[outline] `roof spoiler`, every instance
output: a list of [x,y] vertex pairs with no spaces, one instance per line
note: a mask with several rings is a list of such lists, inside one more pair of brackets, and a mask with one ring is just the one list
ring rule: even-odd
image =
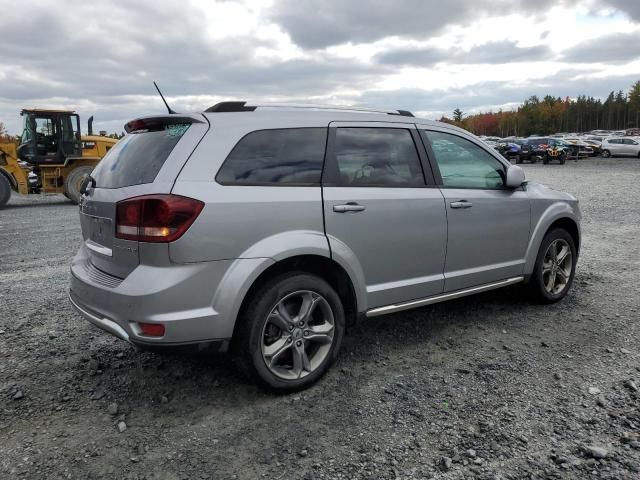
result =
[[215,104],[204,111],[209,113],[213,112],[234,112],[255,111],[257,107],[253,106],[246,106],[247,101],[225,101]]
[[205,123],[204,121],[189,115],[171,114],[167,115],[152,117],[145,117],[132,120],[126,123],[124,126],[126,133],[132,133],[161,128],[167,125],[188,124]]

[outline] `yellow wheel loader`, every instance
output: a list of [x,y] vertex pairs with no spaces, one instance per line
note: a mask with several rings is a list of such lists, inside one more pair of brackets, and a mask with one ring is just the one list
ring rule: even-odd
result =
[[79,115],[72,111],[34,109],[21,111],[24,121],[24,126],[20,142],[4,142],[0,139],[0,209],[9,201],[12,191],[22,195],[35,194],[63,194],[78,204],[80,197],[80,187],[85,175],[91,172],[101,159],[118,140],[92,134],[92,116],[89,120],[88,136],[81,136]]

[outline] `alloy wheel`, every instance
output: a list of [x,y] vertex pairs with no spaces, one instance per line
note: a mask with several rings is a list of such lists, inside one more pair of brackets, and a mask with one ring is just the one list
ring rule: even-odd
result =
[[282,379],[291,380],[303,378],[316,370],[328,356],[334,341],[335,319],[331,308],[328,302],[321,294],[308,290],[301,290],[289,294],[278,301],[269,314],[263,328],[261,338],[261,351],[264,362],[270,372]]
[[567,241],[563,239],[555,239],[549,246],[545,254],[542,265],[542,277],[545,290],[550,294],[557,295],[564,291],[569,283],[571,276],[573,264],[572,251]]

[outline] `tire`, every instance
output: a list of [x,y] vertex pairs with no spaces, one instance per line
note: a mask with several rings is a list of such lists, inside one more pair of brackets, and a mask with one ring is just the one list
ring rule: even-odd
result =
[[611,157],[611,153],[610,151],[605,149],[605,150],[602,151],[602,157],[605,158],[609,158]]
[[[337,356],[345,330],[345,314],[340,298],[332,287],[320,277],[302,272],[289,272],[267,282],[248,301],[239,316],[232,344],[232,353],[236,364],[248,378],[271,390],[282,392],[296,391],[309,387],[324,375]],[[303,325],[298,319],[304,304],[312,304],[309,317],[302,319]]]
[[523,161],[520,156],[521,155],[517,155],[516,157],[515,155],[515,163],[518,164],[522,164],[523,162]]
[[566,160],[566,154],[564,154],[560,156],[559,160],[561,165],[564,165]]
[[548,165],[549,163],[549,157],[547,154],[543,159],[543,163],[544,165]]
[[8,202],[11,196],[12,190],[11,185],[9,181],[4,174],[0,174],[0,208],[4,207]]
[[89,174],[93,171],[93,167],[87,166],[79,166],[70,172],[65,179],[64,190],[64,195],[72,201],[77,204],[79,203],[81,194],[80,192],[80,188],[85,176]]
[[[526,287],[532,300],[537,303],[553,303],[562,299],[571,288],[574,279],[577,256],[574,240],[566,230],[557,227],[546,234],[541,244],[536,260],[533,273]],[[556,259],[565,252],[564,247],[568,248],[562,260],[554,260],[553,247],[554,244],[556,249]],[[563,272],[559,277],[558,272]],[[558,253],[557,247],[561,247]]]

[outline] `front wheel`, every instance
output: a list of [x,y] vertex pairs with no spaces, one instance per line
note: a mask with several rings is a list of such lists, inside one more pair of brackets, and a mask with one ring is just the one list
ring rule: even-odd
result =
[[603,150],[602,153],[602,157],[605,158],[610,158],[611,156],[611,152],[608,150]]
[[237,364],[248,377],[271,389],[284,392],[300,390],[313,384],[326,372],[337,356],[345,329],[345,317],[341,300],[333,288],[321,278],[310,274],[300,272],[282,275],[270,281],[255,294],[238,318],[238,326],[234,335],[233,352]]
[[551,231],[546,234],[540,247],[532,276],[527,286],[532,299],[540,303],[551,303],[559,301],[567,294],[571,287],[574,279],[577,256],[574,240],[566,230],[558,228]]

